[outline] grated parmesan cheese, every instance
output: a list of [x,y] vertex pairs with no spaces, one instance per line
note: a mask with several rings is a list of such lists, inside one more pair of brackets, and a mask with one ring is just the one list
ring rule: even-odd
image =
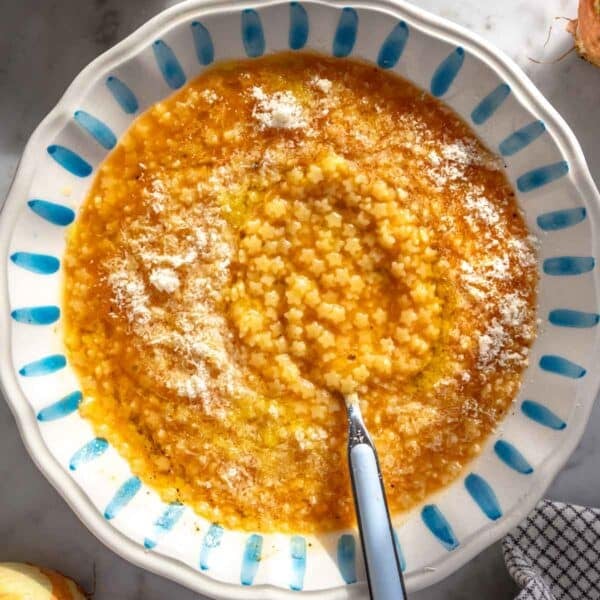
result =
[[209,104],[213,104],[218,100],[218,96],[214,90],[209,88],[205,88],[200,94],[203,99]]
[[172,293],[179,288],[180,282],[178,275],[173,269],[167,268],[155,268],[150,274],[150,283],[159,291],[168,293]]
[[427,153],[427,157],[430,167],[427,171],[428,176],[434,181],[435,185],[439,188],[443,187],[449,183],[459,181],[466,178],[466,169],[471,166],[481,166],[493,170],[499,169],[500,165],[497,160],[487,153],[482,152],[478,150],[474,142],[466,142],[459,140],[449,144],[443,145],[439,153],[435,150],[431,150]]
[[[148,377],[180,396],[198,403],[205,414],[223,419],[234,390],[244,392],[234,357],[231,334],[227,322],[215,307],[229,278],[229,265],[233,247],[224,232],[229,230],[217,211],[203,207],[189,223],[183,220],[177,212],[166,206],[158,224],[149,214],[137,217],[129,227],[129,236],[124,242],[125,256],[110,262],[107,282],[111,287],[116,308],[124,315],[135,336],[135,342],[151,349],[146,367]],[[150,297],[145,281],[155,289],[164,293],[164,297]],[[179,289],[177,296],[170,296]]]
[[143,325],[149,322],[151,317],[150,311],[148,307],[149,298],[143,280],[135,268],[130,268],[126,260],[116,259],[109,264],[111,271],[108,277],[108,282],[113,291],[113,300],[117,306],[125,309],[126,314],[129,322]]
[[209,391],[207,383],[207,377],[204,377],[197,374],[194,374],[188,377],[179,380],[172,386],[176,391],[178,395],[192,399],[200,397],[205,398]]
[[184,265],[189,264],[195,261],[197,257],[197,252],[194,250],[188,250],[185,254],[175,255],[162,254],[150,251],[140,251],[139,256],[145,262],[149,262],[155,264],[167,264],[176,269]]
[[332,88],[332,82],[328,79],[317,77],[316,76],[311,80],[311,84],[318,88],[321,92],[325,94],[329,94]]
[[497,358],[507,340],[507,332],[498,320],[494,319],[486,329],[484,334],[479,337],[478,343],[479,347],[478,366],[481,370],[485,370],[490,367],[491,363]]
[[150,201],[151,208],[156,213],[160,213],[164,210],[167,197],[165,186],[163,182],[158,179],[154,179],[151,183],[150,190],[146,190],[145,193],[146,198]]
[[529,235],[529,241],[531,246],[521,239],[511,238],[508,242],[509,247],[515,252],[518,261],[521,266],[525,268],[534,266],[536,263],[536,259],[535,254],[531,247],[538,245],[538,241],[533,235]]
[[261,87],[255,86],[252,89],[252,95],[256,102],[252,115],[260,124],[262,128],[299,129],[307,127],[307,122],[302,107],[296,98],[290,91],[276,92],[271,95],[267,95]]
[[517,328],[523,325],[527,317],[528,305],[527,301],[516,292],[505,295],[502,299],[500,307],[502,322],[509,327]]
[[482,223],[488,226],[493,226],[497,224],[500,218],[497,210],[486,196],[476,195],[475,190],[467,194],[465,198],[465,207],[473,214],[467,216],[467,220],[471,226],[478,228],[479,223]]

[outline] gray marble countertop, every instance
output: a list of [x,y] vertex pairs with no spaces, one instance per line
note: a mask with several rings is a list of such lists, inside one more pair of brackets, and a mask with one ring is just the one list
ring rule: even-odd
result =
[[[165,0],[12,0],[3,4],[0,30],[0,199],[4,198],[27,138],[44,115],[51,109],[76,74],[91,60],[135,29],[149,18],[174,2]],[[178,585],[133,566],[111,552],[92,536],[38,471],[25,450],[7,405],[0,399],[0,561],[26,561],[52,567],[73,577],[90,591],[96,566],[95,600],[167,599],[188,600],[199,597]],[[577,0],[506,0],[496,3],[473,0],[415,0],[416,4],[470,28],[507,52],[524,70],[569,123],[581,143],[596,182],[600,185],[600,71],[571,54],[557,62],[552,62],[572,45],[562,22],[553,20],[557,16],[575,16]],[[416,600],[464,600],[484,598],[505,599],[514,597],[516,589],[505,570],[497,543],[448,579],[434,587],[412,596]],[[547,492],[548,498],[600,507],[600,482],[597,460],[600,464],[600,408],[597,404],[581,444]],[[548,28],[555,23],[549,43],[544,47]],[[530,58],[546,62],[539,65]]]

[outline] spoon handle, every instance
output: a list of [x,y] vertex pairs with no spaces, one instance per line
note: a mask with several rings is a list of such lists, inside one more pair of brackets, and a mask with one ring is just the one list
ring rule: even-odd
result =
[[363,422],[357,405],[349,408],[349,459],[352,484],[371,599],[376,600],[404,600],[406,597],[399,559],[397,552],[378,460],[375,448]]

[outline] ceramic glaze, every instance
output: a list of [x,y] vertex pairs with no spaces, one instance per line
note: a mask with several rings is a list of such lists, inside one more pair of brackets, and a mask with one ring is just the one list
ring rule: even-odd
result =
[[314,2],[258,2],[254,4],[190,0],[167,10],[89,66],[74,82],[56,108],[31,137],[2,214],[0,277],[9,294],[0,295],[0,327],[9,334],[0,348],[2,384],[34,460],[86,524],[104,542],[125,558],[207,595],[225,598],[284,599],[305,590],[327,599],[360,598],[365,592],[365,572],[353,530],[319,537],[251,534],[226,530],[195,515],[192,510],[179,504],[166,505],[132,473],[124,460],[77,415],[81,397],[75,377],[62,352],[60,290],[64,230],[73,220],[98,166],[136,115],[190,80],[215,61],[259,56],[273,51],[309,49],[340,57],[352,56],[396,72],[441,99],[465,119],[488,147],[502,154],[530,229],[539,239],[540,273],[539,316],[543,321],[520,392],[497,434],[462,476],[420,508],[394,521],[408,590],[420,589],[450,574],[520,521],[531,509],[579,441],[600,381],[593,367],[598,361],[598,242],[593,232],[598,226],[598,197],[579,147],[568,127],[515,65],[469,32],[401,2],[373,1],[358,5]]

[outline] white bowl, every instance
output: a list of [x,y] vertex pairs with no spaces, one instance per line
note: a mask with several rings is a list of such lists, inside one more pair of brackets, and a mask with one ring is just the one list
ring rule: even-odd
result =
[[304,47],[327,53],[356,56],[389,68],[440,97],[462,116],[491,149],[504,151],[508,178],[513,182],[530,228],[540,239],[540,330],[519,395],[499,431],[461,477],[422,506],[397,521],[397,533],[406,564],[407,589],[420,589],[447,576],[513,527],[528,513],[580,440],[600,381],[593,365],[598,362],[598,277],[594,257],[598,256],[599,199],[579,145],[564,121],[513,63],[466,30],[398,1],[374,0],[357,3],[205,2],[190,0],[163,12],[86,68],[30,138],[5,206],[0,227],[0,285],[0,330],[8,333],[0,347],[2,384],[28,450],[38,466],[95,535],[124,558],[200,592],[221,598],[288,598],[297,588],[323,599],[354,598],[364,594],[364,571],[354,531],[313,538],[247,534],[215,528],[184,506],[165,506],[154,492],[133,477],[127,463],[105,441],[96,439],[89,424],[78,416],[78,381],[63,356],[60,314],[60,261],[65,245],[65,230],[84,198],[94,172],[114,142],[140,112],[201,72],[210,61]]

